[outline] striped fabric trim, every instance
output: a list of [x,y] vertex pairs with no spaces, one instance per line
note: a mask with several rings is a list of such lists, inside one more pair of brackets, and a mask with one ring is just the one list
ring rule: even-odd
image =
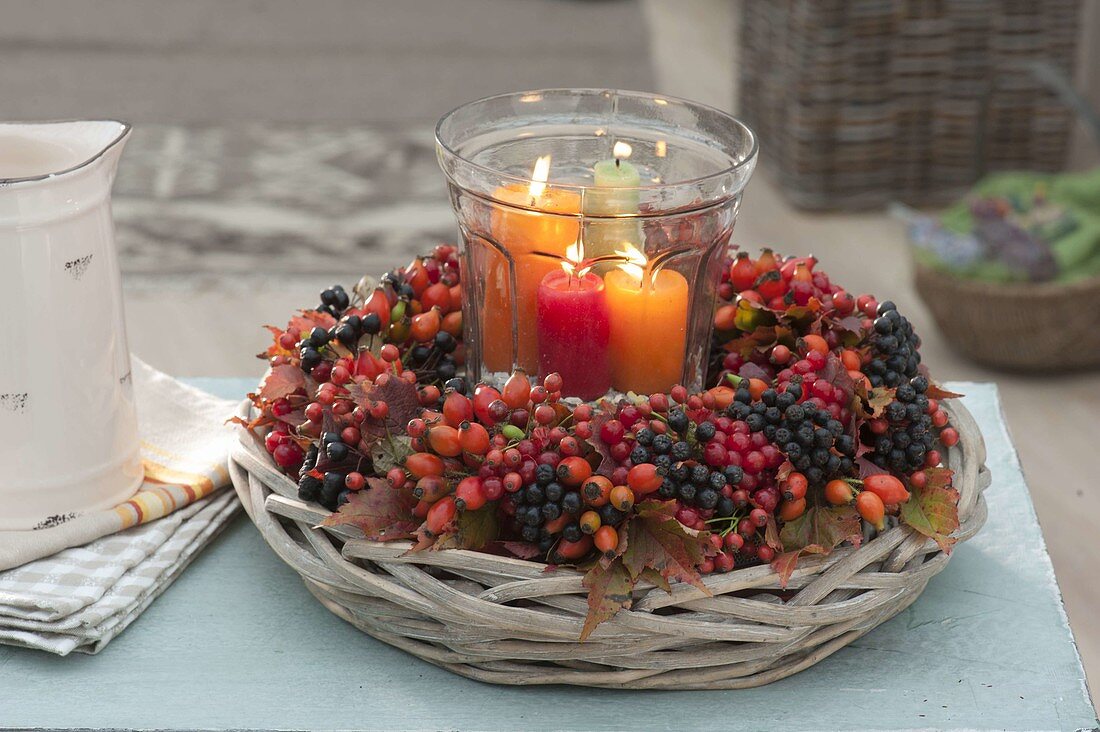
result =
[[145,483],[134,497],[114,509],[119,518],[122,530],[160,518],[213,492],[215,485],[210,476],[174,469],[145,457],[144,461]]

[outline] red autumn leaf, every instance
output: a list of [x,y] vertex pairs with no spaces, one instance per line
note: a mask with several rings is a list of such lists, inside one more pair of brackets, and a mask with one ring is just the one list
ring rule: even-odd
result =
[[263,327],[271,332],[272,336],[272,343],[264,353],[257,354],[257,358],[268,360],[275,356],[285,356],[290,357],[298,354],[292,349],[287,349],[282,347],[279,340],[285,331],[275,326],[269,325]]
[[848,373],[841,360],[834,355],[830,354],[827,358],[825,366],[818,373],[817,379],[823,379],[835,387],[841,389],[844,393],[847,400],[843,403],[848,403],[852,396],[856,391],[856,383]]
[[752,353],[765,351],[777,341],[779,336],[776,326],[757,326],[753,331],[742,335],[725,343],[723,347],[727,352],[740,354],[743,358],[748,358]]
[[512,555],[519,558],[528,560],[539,556],[540,552],[537,546],[531,543],[516,541],[505,541],[500,543],[500,546],[506,551]]
[[929,468],[924,471],[928,479],[926,485],[919,489],[909,486],[912,495],[909,501],[901,504],[901,520],[921,534],[934,540],[946,553],[950,553],[956,539],[949,535],[959,528],[958,505],[960,494],[952,485],[952,471],[945,468]]
[[957,398],[963,397],[965,395],[949,391],[931,382],[925,394],[930,399],[935,399],[939,400]]
[[751,362],[747,362],[741,365],[737,375],[745,379],[758,379],[770,383],[772,378],[764,369],[755,363]]
[[765,543],[776,552],[782,552],[784,548],[779,536],[778,528],[775,520],[773,516],[769,515],[765,529]]
[[391,375],[382,385],[352,384],[347,387],[352,399],[358,406],[368,409],[374,402],[384,402],[389,409],[385,418],[381,419],[370,417],[361,424],[362,440],[366,443],[372,443],[388,435],[404,435],[408,422],[419,414],[419,405],[416,386],[401,378]]
[[611,618],[624,608],[629,608],[632,602],[632,591],[638,580],[629,573],[620,557],[606,567],[598,563],[585,574],[582,583],[588,590],[588,604],[589,608],[580,637],[581,642],[586,640],[601,623]]
[[887,474],[889,471],[877,465],[864,457],[858,456],[855,462],[859,470],[859,477],[861,480],[874,475]]
[[793,305],[779,313],[781,319],[786,322],[797,324],[799,332],[820,333],[821,327],[819,313],[821,306],[820,301],[815,298],[811,297],[805,306]]
[[837,330],[857,335],[862,335],[862,324],[861,319],[853,315],[850,315],[833,321],[832,327]]
[[414,536],[415,541],[411,547],[403,555],[415,553],[430,548],[437,541],[438,537],[427,529],[426,521],[418,527]]
[[862,528],[860,518],[854,506],[828,507],[810,507],[800,518],[785,523],[778,538],[786,552],[774,558],[772,564],[774,570],[779,574],[781,587],[785,587],[796,566],[799,557],[809,554],[827,555],[836,547],[845,542],[858,547],[862,540]]
[[271,402],[294,393],[297,389],[305,387],[305,374],[299,367],[288,364],[282,364],[271,368],[265,376],[260,388],[259,395],[264,401]]
[[407,491],[393,489],[388,482],[370,476],[367,488],[350,494],[346,503],[322,522],[322,526],[352,525],[362,530],[366,538],[375,541],[389,541],[413,538],[421,521],[414,517],[412,512],[416,502]]
[[316,327],[320,327],[326,330],[330,329],[336,323],[336,319],[331,315],[322,311],[310,310],[301,310],[297,315],[293,316],[288,324],[288,330],[291,328],[297,328],[303,337],[307,335]]
[[432,545],[432,550],[457,549],[479,550],[496,540],[498,535],[498,522],[496,509],[494,505],[490,505],[485,508],[475,511],[463,511],[456,516],[452,527],[440,534],[438,538]]
[[635,581],[647,567],[657,571],[667,580],[689,583],[709,595],[709,591],[702,582],[697,567],[707,555],[710,545],[704,532],[698,532],[687,528],[675,519],[675,502],[647,501],[637,506],[637,512],[629,521],[626,528],[627,543],[621,560]]
[[779,575],[781,587],[786,587],[793,572],[796,567],[797,561],[802,554],[802,550],[794,550],[776,555],[771,563],[773,570]]

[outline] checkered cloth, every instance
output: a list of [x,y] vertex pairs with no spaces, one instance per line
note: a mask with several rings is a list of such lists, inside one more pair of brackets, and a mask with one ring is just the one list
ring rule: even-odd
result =
[[73,651],[96,653],[128,626],[183,570],[225,525],[240,507],[234,493],[223,489],[229,483],[225,467],[225,418],[232,413],[232,403],[197,391],[134,359],[135,389],[147,481],[133,498],[113,509],[82,515],[58,526],[27,532],[0,532],[0,566],[21,565],[0,572],[0,643],[19,645],[65,655]]

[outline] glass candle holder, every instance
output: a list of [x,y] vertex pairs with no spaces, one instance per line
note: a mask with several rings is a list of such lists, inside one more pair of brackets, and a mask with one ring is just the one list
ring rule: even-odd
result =
[[463,308],[468,373],[475,379],[499,384],[516,368],[541,376],[555,372],[563,376],[563,395],[592,400],[612,390],[644,394],[665,391],[679,382],[694,390],[704,386],[716,293],[744,188],[755,166],[758,142],[749,128],[723,112],[691,102],[641,93],[610,90],[558,89],[500,95],[469,103],[443,116],[437,127],[437,150],[459,226],[465,294]]

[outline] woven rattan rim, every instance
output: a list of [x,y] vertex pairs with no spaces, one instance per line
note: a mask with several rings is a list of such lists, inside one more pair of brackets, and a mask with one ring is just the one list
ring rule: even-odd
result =
[[[425,551],[406,555],[410,543],[364,541],[355,529],[317,526],[329,513],[322,507],[297,500],[295,483],[277,471],[257,437],[242,429],[228,460],[232,481],[249,516],[278,556],[301,575],[308,589],[326,608],[369,635],[455,673],[485,682],[516,685],[557,684],[636,689],[734,689],[764,685],[808,668],[907,608],[950,560],[938,545],[905,526],[896,525],[854,549],[850,547],[800,561],[781,600],[778,579],[770,566],[754,566],[703,578],[712,598],[689,585],[674,584],[671,594],[650,585],[638,585],[633,606],[600,625],[587,641],[578,642],[587,608],[580,572],[565,567],[548,571],[541,563],[463,550]],[[945,465],[955,471],[954,485],[960,491],[958,543],[971,538],[986,521],[986,505],[981,492],[989,485],[984,442],[971,414],[957,402],[944,403],[961,438],[956,446],[945,449]],[[245,400],[239,416],[250,418],[252,405]]]

